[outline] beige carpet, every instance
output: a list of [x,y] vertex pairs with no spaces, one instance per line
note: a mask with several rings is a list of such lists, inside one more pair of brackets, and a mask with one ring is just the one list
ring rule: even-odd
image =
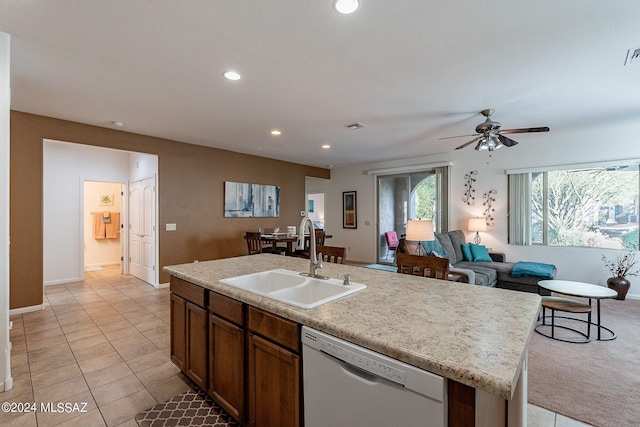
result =
[[[556,341],[534,332],[529,353],[529,382],[528,395],[530,403],[587,423],[597,426],[607,427],[640,426],[640,301],[628,299],[624,301],[608,300],[602,301],[602,320],[604,325],[614,330],[619,337],[612,341],[595,341],[585,344],[574,344]],[[579,328],[584,328],[584,324],[579,324]]]

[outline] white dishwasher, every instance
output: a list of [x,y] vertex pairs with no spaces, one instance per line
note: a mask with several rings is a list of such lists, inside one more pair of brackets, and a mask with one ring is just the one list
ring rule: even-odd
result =
[[444,378],[305,326],[302,328],[304,411],[305,427],[389,427],[393,426],[414,427],[442,427],[446,425],[446,382]]

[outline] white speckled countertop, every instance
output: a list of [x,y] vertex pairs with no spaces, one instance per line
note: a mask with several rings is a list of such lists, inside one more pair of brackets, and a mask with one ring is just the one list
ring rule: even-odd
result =
[[220,279],[279,268],[308,272],[309,260],[269,254],[262,254],[165,267],[165,272],[211,290],[410,364],[506,399],[511,399],[522,368],[540,304],[540,297],[535,294],[463,284],[406,275],[354,266],[325,263],[321,274],[335,278],[340,273],[350,273],[353,281],[366,284],[365,290],[309,310],[300,309],[229,286],[219,283]]

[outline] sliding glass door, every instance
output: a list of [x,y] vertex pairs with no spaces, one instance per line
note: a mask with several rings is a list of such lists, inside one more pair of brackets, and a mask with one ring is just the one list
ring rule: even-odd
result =
[[439,231],[445,231],[446,227],[447,209],[446,211],[447,199],[446,195],[448,168],[444,167],[424,171],[402,174],[378,176],[378,245],[377,258],[379,263],[393,263],[395,258],[395,251],[389,248],[387,241],[386,232],[392,231],[396,233],[398,239],[405,236],[407,219],[426,219],[434,221],[434,230]]

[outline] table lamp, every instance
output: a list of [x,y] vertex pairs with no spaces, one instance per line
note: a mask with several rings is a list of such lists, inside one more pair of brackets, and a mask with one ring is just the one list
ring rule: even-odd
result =
[[486,222],[484,218],[470,218],[468,225],[468,230],[473,232],[473,231],[477,232],[474,238],[474,244],[480,244],[481,240],[479,233],[481,231],[487,231],[487,226]]
[[433,222],[430,220],[408,220],[407,227],[406,240],[418,242],[418,246],[416,250],[416,255],[425,255],[424,249],[421,243],[423,241],[433,241],[435,238],[433,227]]

